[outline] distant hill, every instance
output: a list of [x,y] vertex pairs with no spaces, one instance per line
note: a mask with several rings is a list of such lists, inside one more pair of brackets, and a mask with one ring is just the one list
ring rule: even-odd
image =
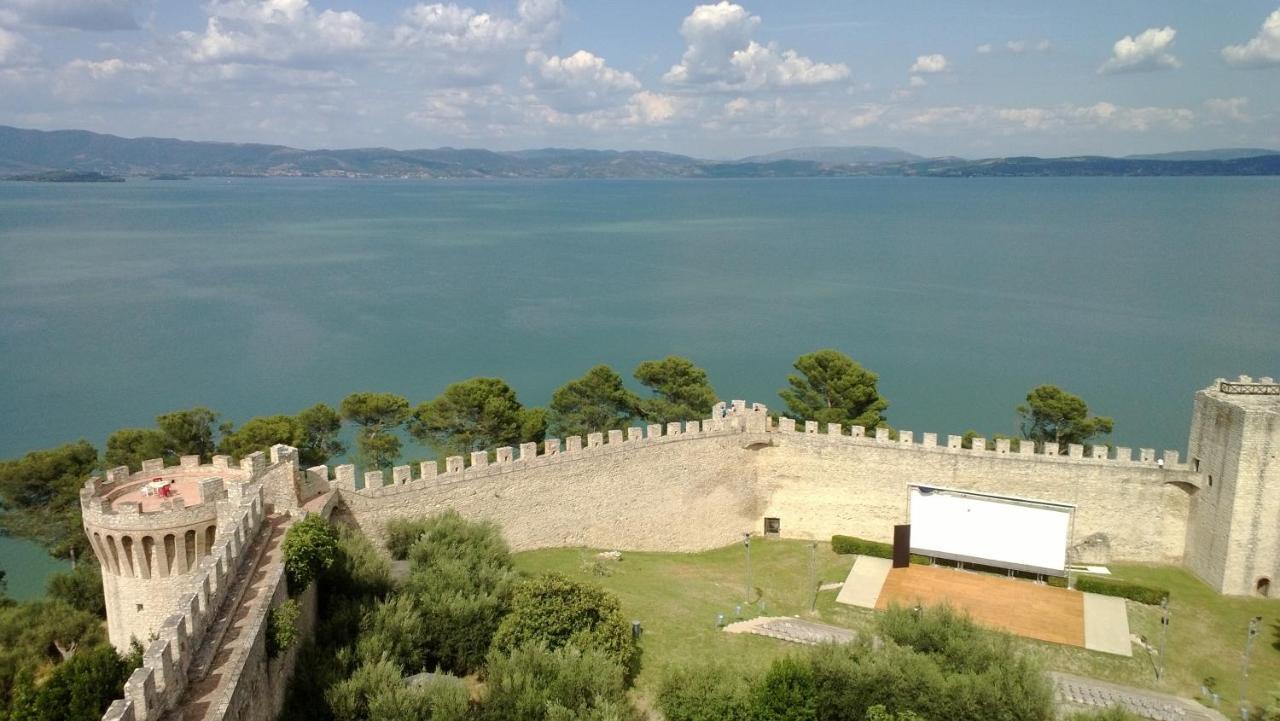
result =
[[1154,154],[1132,155],[1125,156],[1125,159],[1148,160],[1188,161],[1217,160],[1228,160],[1280,154],[1280,150],[1253,148],[1223,148],[1215,149],[1171,152]]
[[786,160],[807,161],[832,165],[849,165],[922,160],[923,157],[897,148],[873,146],[816,146],[788,149],[766,154],[750,156],[742,159],[740,163],[767,163]]
[[[1229,175],[1280,175],[1280,154],[1225,158],[1114,158],[1091,156],[1060,158],[1015,157],[968,160],[952,157],[926,159],[898,149],[866,147],[799,148],[724,163],[664,152],[549,148],[514,151],[446,148],[406,150],[375,148],[305,150],[278,145],[201,142],[156,138],[124,138],[78,130],[42,131],[0,126],[0,177],[50,180],[62,178],[84,181],[97,175],[117,177],[260,176],[454,178],[712,178],[898,176],[959,177]],[[1202,153],[1253,152],[1238,149],[1234,151],[1194,151]]]

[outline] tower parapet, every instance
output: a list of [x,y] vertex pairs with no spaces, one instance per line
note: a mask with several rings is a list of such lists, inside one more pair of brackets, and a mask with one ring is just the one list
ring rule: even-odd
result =
[[215,456],[210,464],[201,464],[198,456],[183,456],[177,466],[166,466],[161,458],[145,461],[140,471],[132,473],[124,466],[110,469],[105,476],[88,479],[80,493],[83,526],[101,566],[110,642],[123,652],[135,638],[145,644],[178,607],[180,598],[191,591],[192,574],[213,554],[221,535],[243,536],[244,531],[235,526],[242,506],[256,507],[262,514],[260,478],[267,467],[263,453],[254,453],[234,466],[228,456]]

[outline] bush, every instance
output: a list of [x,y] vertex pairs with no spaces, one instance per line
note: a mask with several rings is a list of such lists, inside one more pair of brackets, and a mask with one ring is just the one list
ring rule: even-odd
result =
[[505,654],[494,649],[488,657],[486,686],[488,694],[479,716],[482,721],[563,721],[593,719],[600,721],[638,721],[639,716],[627,700],[625,677],[622,667],[602,652],[567,646],[554,650],[535,645],[522,647]]
[[46,586],[47,595],[54,600],[63,602],[75,608],[104,619],[106,615],[106,611],[100,565],[90,557],[81,560],[71,571],[59,572],[49,577]]
[[[831,542],[833,552],[843,555],[862,555],[889,559],[893,558],[893,548],[892,544],[874,541],[843,535],[833,535]],[[919,564],[929,564],[932,560],[926,556],[911,553],[909,562]]]
[[773,662],[769,669],[753,689],[752,698],[753,717],[755,721],[815,721],[817,714],[815,678],[811,665],[805,661],[790,657],[784,657]]
[[[1105,710],[1073,713],[1064,717],[1063,721],[1142,721],[1142,718],[1118,706],[1111,706]],[[1271,721],[1264,718],[1263,721]]]
[[409,551],[417,541],[428,529],[429,521],[424,518],[414,518],[412,519],[394,519],[388,522],[386,526],[387,541],[386,546],[392,558],[396,560],[404,560],[408,558]]
[[336,596],[352,598],[370,598],[381,597],[390,591],[393,585],[390,564],[386,558],[365,535],[344,525],[334,524],[330,527],[336,531],[337,545],[333,563],[321,571],[319,579],[322,586],[320,597],[322,606],[327,598]]
[[1148,586],[1120,580],[1088,575],[1080,575],[1076,581],[1076,589],[1080,591],[1124,598],[1148,605],[1159,605],[1170,596],[1168,589]]
[[275,658],[283,651],[291,647],[295,642],[299,633],[297,624],[301,611],[300,603],[295,599],[288,599],[269,611],[267,618],[266,639],[266,651],[269,658]]
[[546,574],[524,582],[515,588],[510,612],[501,622],[493,639],[493,647],[501,652],[532,644],[541,644],[552,650],[571,644],[583,650],[599,650],[619,664],[630,680],[639,670],[639,649],[628,622],[623,615],[617,597],[599,586],[576,582],[560,574]]
[[309,515],[303,520],[291,525],[282,544],[288,593],[295,596],[303,592],[317,576],[331,567],[337,558],[339,539],[337,532],[326,520],[318,515]]
[[466,520],[454,510],[450,510],[420,521],[422,529],[407,554],[414,571],[426,570],[448,559],[462,560],[477,567],[511,566],[510,551],[497,526],[490,522],[475,522]]
[[124,683],[133,670],[132,666],[111,647],[106,645],[80,651],[64,662],[57,665],[49,676],[34,691],[34,695],[22,704],[27,707],[15,713],[12,718],[27,721],[97,721],[113,700],[119,697]]
[[753,721],[751,698],[751,684],[741,673],[723,666],[709,666],[668,670],[660,683],[657,693],[656,704],[668,721]]

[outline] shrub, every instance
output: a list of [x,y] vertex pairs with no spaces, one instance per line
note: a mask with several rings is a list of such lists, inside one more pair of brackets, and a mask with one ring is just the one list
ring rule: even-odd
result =
[[113,700],[120,695],[122,686],[134,668],[111,647],[103,645],[80,651],[64,662],[57,665],[49,676],[34,691],[34,695],[23,704],[25,713],[15,712],[12,718],[27,721],[97,721]]
[[605,654],[595,650],[581,650],[570,645],[551,651],[542,645],[518,647],[507,654],[494,649],[488,657],[486,686],[488,694],[479,716],[482,721],[565,721],[581,719],[597,719],[601,721],[638,721],[639,716],[627,700],[624,670]]
[[373,598],[385,595],[393,587],[390,564],[386,558],[365,535],[345,525],[331,524],[337,535],[337,546],[333,563],[320,572],[320,582],[323,587],[320,599],[323,605],[326,598],[337,596],[356,598]]
[[921,717],[912,711],[908,710],[904,711],[899,711],[895,714],[887,710],[885,706],[881,705],[876,705],[867,709],[867,713],[865,717],[865,721],[922,721]]
[[299,602],[291,598],[270,610],[267,617],[266,640],[266,651],[269,658],[276,658],[279,653],[292,647],[298,636],[297,624],[301,610]]
[[1124,598],[1148,605],[1158,605],[1169,597],[1169,590],[1161,588],[1148,586],[1120,580],[1088,575],[1082,575],[1076,579],[1076,588],[1080,591]]
[[332,566],[338,554],[339,537],[333,527],[323,518],[318,515],[311,515],[289,527],[282,545],[288,593],[295,596],[303,592],[319,574]]
[[755,686],[752,693],[752,708],[754,721],[814,721],[817,717],[816,690],[814,674],[811,665],[805,661],[791,657],[784,657],[773,662],[768,670]]
[[[893,557],[893,544],[868,540],[846,535],[833,535],[831,542],[833,552],[843,555],[862,555],[889,559]],[[911,553],[910,558],[911,563],[922,564],[930,563],[929,557]]]
[[493,639],[493,647],[501,652],[532,644],[542,644],[553,650],[569,644],[584,650],[600,651],[619,664],[630,680],[639,671],[639,651],[629,623],[624,617],[617,597],[599,586],[576,582],[560,574],[546,574],[521,583],[514,591],[510,612],[501,622]]
[[[1112,706],[1103,710],[1073,713],[1064,717],[1063,721],[1142,721],[1142,718],[1118,706]],[[1271,721],[1264,718],[1263,721]]]
[[49,577],[46,586],[47,595],[54,600],[64,602],[72,607],[92,614],[100,618],[105,618],[106,610],[100,565],[91,558],[84,558],[71,571],[59,572]]
[[429,522],[426,518],[413,518],[411,519],[394,519],[388,522],[386,526],[387,541],[386,546],[392,558],[396,560],[404,560],[408,558],[409,551],[412,547],[428,528]]
[[420,521],[422,529],[408,552],[411,568],[415,571],[428,569],[446,559],[464,560],[476,566],[511,566],[510,551],[497,525],[490,522],[468,521],[454,510],[450,509],[442,513]]
[[739,672],[723,666],[711,666],[668,670],[660,683],[657,693],[656,704],[668,721],[753,721],[750,682]]

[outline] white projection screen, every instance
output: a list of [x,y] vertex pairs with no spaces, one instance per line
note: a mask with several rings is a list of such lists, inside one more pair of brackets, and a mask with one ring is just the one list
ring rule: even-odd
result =
[[924,486],[912,485],[910,491],[911,551],[922,555],[1057,576],[1066,575],[1067,550],[1074,507],[1070,505]]

